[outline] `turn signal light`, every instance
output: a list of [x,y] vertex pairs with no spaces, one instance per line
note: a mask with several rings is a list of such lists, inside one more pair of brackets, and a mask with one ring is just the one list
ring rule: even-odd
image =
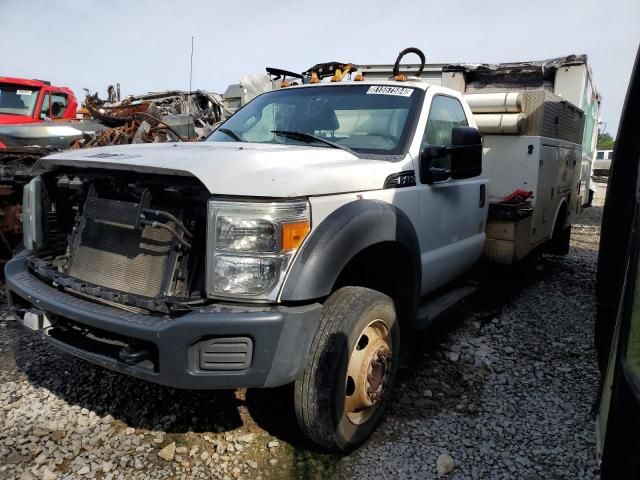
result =
[[299,247],[310,230],[310,225],[308,221],[302,221],[298,222],[286,223],[282,225],[282,250],[286,251],[295,249]]

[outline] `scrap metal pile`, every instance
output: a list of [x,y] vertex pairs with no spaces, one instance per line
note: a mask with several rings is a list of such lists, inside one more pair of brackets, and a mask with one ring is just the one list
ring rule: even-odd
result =
[[128,97],[118,102],[110,92],[110,101],[101,100],[97,95],[87,95],[84,107],[84,118],[80,120],[45,122],[23,125],[0,125],[0,141],[5,147],[0,149],[0,265],[11,256],[21,243],[21,211],[23,186],[31,179],[31,168],[38,159],[46,155],[70,148],[85,148],[112,145],[174,141],[197,141],[206,137],[229,113],[223,107],[222,96],[197,89],[193,92],[177,91],[168,91]]
[[72,143],[71,148],[81,148],[136,143],[154,143],[170,141],[195,141],[203,139],[223,120],[224,114],[222,99],[220,95],[199,90],[193,92],[169,91],[129,97],[119,102],[108,102],[100,100],[96,95],[86,97],[85,107],[90,117],[108,128],[90,135],[86,134]]
[[122,144],[173,141],[195,141],[205,138],[225,116],[222,98],[219,94],[198,90],[193,92],[177,91],[168,91],[128,97],[121,101],[110,102],[102,100],[97,95],[87,95],[84,106],[82,119],[39,123],[23,125],[0,125],[0,141],[8,149],[15,147],[47,147],[58,150]]

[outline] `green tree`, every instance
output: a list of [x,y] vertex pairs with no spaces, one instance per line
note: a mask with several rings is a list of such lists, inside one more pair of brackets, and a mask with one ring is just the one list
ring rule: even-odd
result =
[[615,140],[610,134],[606,133],[599,134],[597,145],[597,149],[602,150],[613,150],[615,145]]

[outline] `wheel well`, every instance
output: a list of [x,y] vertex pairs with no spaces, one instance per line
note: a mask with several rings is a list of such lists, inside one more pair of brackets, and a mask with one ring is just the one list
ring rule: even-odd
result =
[[394,301],[399,319],[414,318],[417,305],[419,286],[418,266],[413,264],[409,251],[402,244],[395,242],[382,242],[366,248],[353,257],[342,270],[333,287],[332,292],[344,286],[359,286],[369,288],[383,293],[391,297]]
[[562,200],[558,208],[555,215],[552,234],[552,235],[556,234],[555,229],[558,224],[558,220],[563,222],[560,226],[561,229],[565,227],[564,223],[565,223],[567,218],[569,214],[568,208],[568,204],[566,200]]

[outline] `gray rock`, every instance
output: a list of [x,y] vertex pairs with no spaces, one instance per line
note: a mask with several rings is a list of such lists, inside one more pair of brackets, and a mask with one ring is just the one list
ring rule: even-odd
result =
[[455,467],[453,458],[448,454],[444,453],[439,455],[436,461],[436,469],[437,473],[441,476],[446,475],[453,471],[454,467]]

